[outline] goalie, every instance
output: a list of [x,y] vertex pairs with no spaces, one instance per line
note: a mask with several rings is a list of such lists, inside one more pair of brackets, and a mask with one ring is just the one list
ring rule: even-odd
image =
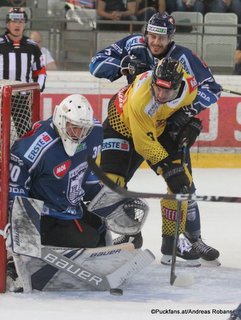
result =
[[[27,135],[14,143],[11,150],[10,171],[10,208],[12,206],[11,221],[12,228],[11,232],[13,244],[15,239],[20,237],[22,228],[25,230],[24,238],[28,237],[29,245],[26,254],[32,256],[36,249],[31,243],[38,243],[38,233],[41,241],[40,245],[69,248],[94,248],[110,245],[111,241],[106,230],[106,225],[118,230],[118,219],[124,219],[124,226],[130,221],[131,232],[139,231],[140,222],[130,217],[124,217],[130,206],[131,199],[118,199],[115,211],[110,208],[105,215],[95,215],[86,208],[85,201],[89,201],[102,189],[98,181],[88,168],[87,156],[97,157],[100,152],[103,138],[102,127],[98,121],[94,119],[92,107],[84,96],[77,94],[67,96],[55,109],[53,116],[47,120],[36,123]],[[143,203],[142,209],[146,212],[147,208]],[[38,218],[38,211],[41,218]],[[40,204],[35,200],[40,200]],[[138,204],[142,206],[142,201]],[[34,239],[33,234],[37,235]],[[115,217],[118,212],[118,218]]]

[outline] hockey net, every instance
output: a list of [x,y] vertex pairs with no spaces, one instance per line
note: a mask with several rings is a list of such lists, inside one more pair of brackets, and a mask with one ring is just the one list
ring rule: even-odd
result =
[[8,201],[9,179],[9,167],[10,149],[16,139],[18,139],[31,129],[32,124],[40,119],[40,94],[39,85],[36,83],[23,83],[19,81],[0,80],[0,128],[1,132],[0,147],[0,225],[0,294],[6,291],[6,267],[7,259],[4,235],[8,220]]

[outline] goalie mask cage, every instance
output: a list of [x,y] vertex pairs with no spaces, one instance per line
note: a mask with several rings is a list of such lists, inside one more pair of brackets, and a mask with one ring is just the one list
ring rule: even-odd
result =
[[4,235],[4,231],[6,228],[8,221],[8,203],[9,181],[9,170],[10,148],[16,139],[20,138],[22,136],[31,128],[32,124],[40,119],[40,94],[39,85],[36,83],[25,83],[18,81],[0,80],[0,126],[1,130],[0,149],[0,155],[1,159],[0,166],[0,232],[0,293],[4,293],[6,289],[6,272],[7,256]]

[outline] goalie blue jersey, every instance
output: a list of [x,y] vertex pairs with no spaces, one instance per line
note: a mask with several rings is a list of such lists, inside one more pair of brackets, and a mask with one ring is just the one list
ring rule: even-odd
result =
[[33,198],[44,201],[44,212],[42,213],[61,219],[72,219],[81,218],[82,214],[81,200],[90,200],[98,191],[100,187],[97,178],[92,174],[88,168],[87,158],[90,154],[95,159],[101,150],[103,136],[102,125],[97,121],[95,121],[95,126],[89,135],[80,143],[75,154],[71,157],[66,154],[60,137],[56,131],[52,122],[52,118],[45,121],[41,121],[35,124],[33,130],[26,136],[16,141],[11,149],[10,162],[10,187],[9,194],[10,202],[16,196],[24,196]]
[[[114,81],[121,77],[121,60],[127,55],[133,55],[135,56],[152,69],[161,58],[170,56],[172,58],[180,61],[184,67],[185,71],[189,74],[194,76],[198,86],[198,92],[197,96],[188,112],[195,116],[196,114],[209,107],[218,100],[221,93],[222,88],[215,80],[210,70],[204,62],[196,56],[196,54],[187,48],[176,44],[175,42],[171,42],[165,55],[159,57],[159,59],[153,56],[147,45],[146,39],[143,35],[137,34],[128,36],[120,40],[108,47],[98,52],[92,59],[89,68],[91,74],[98,78],[105,78]],[[129,84],[134,80],[133,76],[128,75],[127,78]]]

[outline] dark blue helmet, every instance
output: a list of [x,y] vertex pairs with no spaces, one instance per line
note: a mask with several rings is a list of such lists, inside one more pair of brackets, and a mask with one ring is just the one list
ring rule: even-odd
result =
[[162,35],[172,35],[174,34],[176,29],[175,22],[174,18],[166,12],[161,13],[159,12],[157,13],[156,13],[151,17],[147,23],[145,33],[146,35],[148,31],[149,32],[154,33]]

